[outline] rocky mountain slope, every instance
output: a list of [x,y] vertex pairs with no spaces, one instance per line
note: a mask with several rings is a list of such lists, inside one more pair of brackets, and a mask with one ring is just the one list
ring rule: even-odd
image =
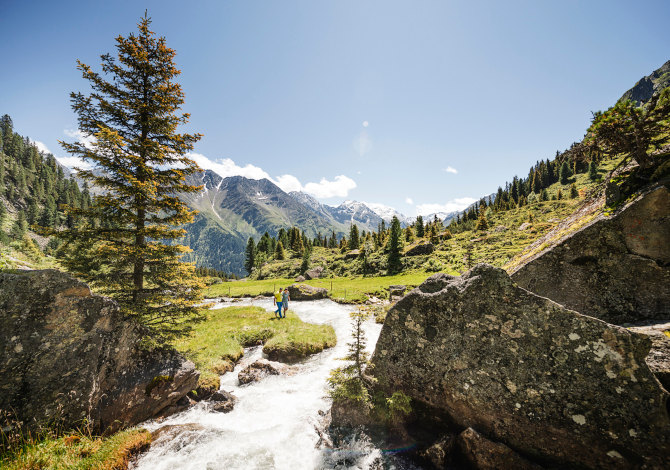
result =
[[662,90],[670,85],[670,59],[658,69],[653,72],[649,75],[644,77],[636,83],[634,87],[625,92],[619,100],[625,100],[629,99],[639,103],[647,102],[655,92]]

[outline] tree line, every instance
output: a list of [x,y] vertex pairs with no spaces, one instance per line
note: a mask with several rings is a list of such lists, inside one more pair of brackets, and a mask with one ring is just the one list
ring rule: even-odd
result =
[[[86,186],[81,190],[74,178],[68,177],[53,155],[40,153],[35,143],[15,132],[12,118],[6,114],[0,118],[0,195],[5,200],[0,206],[0,228],[7,215],[10,207],[17,213],[8,235],[0,229],[0,241],[6,243],[11,240],[23,240],[29,226],[38,226],[59,229],[72,228],[75,222],[73,217],[65,212],[65,207],[88,208],[92,204],[91,196]],[[56,247],[53,242],[50,247]]]

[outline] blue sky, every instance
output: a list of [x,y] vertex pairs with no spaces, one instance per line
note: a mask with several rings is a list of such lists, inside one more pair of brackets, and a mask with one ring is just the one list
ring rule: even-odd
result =
[[155,30],[176,52],[186,99],[184,110],[193,114],[188,129],[205,134],[194,150],[198,161],[223,173],[272,178],[285,189],[304,189],[331,205],[347,199],[391,205],[407,215],[459,208],[472,199],[492,192],[516,174],[523,176],[537,159],[550,157],[582,137],[593,111],[608,107],[635,82],[670,59],[670,1],[560,1],[318,1],[50,1],[0,0],[0,113],[11,114],[17,131],[38,141],[58,157],[67,157],[56,141],[73,139],[77,121],[69,103],[69,91],[87,89],[74,64],[77,58],[99,69],[99,54],[114,52],[114,37],[132,32],[147,7]]

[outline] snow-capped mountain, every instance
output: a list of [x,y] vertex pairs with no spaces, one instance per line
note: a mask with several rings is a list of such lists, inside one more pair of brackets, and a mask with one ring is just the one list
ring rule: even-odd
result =
[[414,218],[410,218],[401,213],[394,208],[383,204],[375,203],[366,203],[367,206],[384,220],[388,223],[390,223],[394,215],[398,218],[402,225],[406,225],[414,220]]

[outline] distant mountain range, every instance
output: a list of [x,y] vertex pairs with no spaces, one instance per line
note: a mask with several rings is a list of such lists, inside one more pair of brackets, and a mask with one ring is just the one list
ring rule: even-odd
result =
[[[357,201],[346,201],[336,207],[322,204],[310,195],[300,192],[287,193],[267,179],[256,180],[238,176],[224,178],[209,169],[189,177],[188,184],[203,186],[202,192],[180,196],[192,208],[198,211],[194,223],[185,227],[187,232],[184,242],[194,251],[186,256],[187,260],[203,265],[238,274],[243,274],[244,252],[248,238],[253,237],[257,242],[266,231],[274,237],[281,228],[287,229],[295,225],[313,239],[319,233],[325,236],[334,231],[338,237],[349,234],[350,224],[356,224],[360,230],[376,231],[382,220],[381,216],[365,204]],[[382,216],[388,217],[388,210]]]

